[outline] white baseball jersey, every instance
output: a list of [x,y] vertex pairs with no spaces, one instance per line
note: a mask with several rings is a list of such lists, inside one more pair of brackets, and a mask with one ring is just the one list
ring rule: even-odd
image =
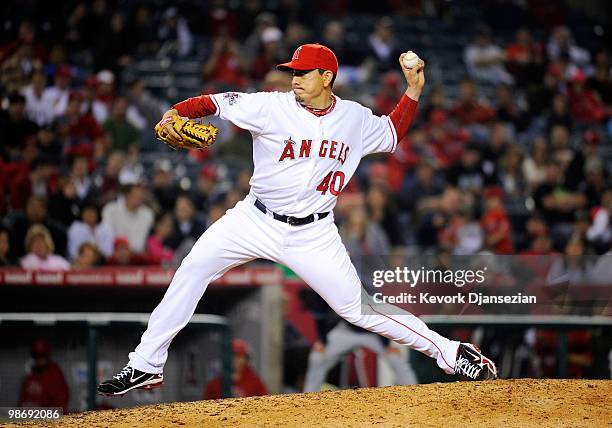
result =
[[397,144],[395,129],[388,116],[376,116],[368,109],[355,102],[343,100],[337,97],[334,109],[325,115],[318,117],[303,108],[295,99],[293,92],[276,92],[244,93],[228,92],[210,96],[217,107],[216,115],[250,132],[253,137],[253,150],[254,172],[250,182],[252,195],[264,202],[267,208],[279,214],[301,217],[311,214],[330,211],[334,208],[338,195],[353,175],[362,157],[370,153],[394,151]]

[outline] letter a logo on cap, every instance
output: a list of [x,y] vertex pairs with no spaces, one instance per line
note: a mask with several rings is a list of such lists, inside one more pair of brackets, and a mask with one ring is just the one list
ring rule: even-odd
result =
[[292,58],[292,62],[294,60],[298,60],[300,52],[302,48],[302,46],[299,46],[295,51]]

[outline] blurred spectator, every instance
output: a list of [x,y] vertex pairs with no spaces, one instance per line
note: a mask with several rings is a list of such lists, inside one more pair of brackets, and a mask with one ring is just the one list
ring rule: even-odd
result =
[[504,192],[508,197],[515,198],[521,198],[527,194],[527,184],[522,171],[523,155],[522,150],[515,146],[510,146],[499,161],[498,175],[500,183]]
[[345,26],[339,20],[330,20],[325,26],[323,30],[321,43],[324,45],[329,47],[336,55],[340,66],[343,69],[347,67],[356,67],[361,63],[363,55],[351,42],[349,37],[347,36]]
[[151,191],[162,212],[170,212],[174,208],[176,199],[180,191],[178,186],[174,183],[172,174],[173,170],[171,162],[165,158],[156,162],[153,168],[153,178]]
[[553,96],[551,106],[551,110],[547,118],[547,127],[549,131],[553,126],[559,125],[563,126],[568,129],[572,129],[573,125],[573,120],[571,115],[569,111],[567,99],[563,94],[558,93]]
[[267,12],[258,13],[254,23],[254,27],[242,45],[243,45],[243,54],[245,55],[248,64],[252,64],[256,56],[261,51],[261,37],[264,31],[269,28],[277,28],[277,18],[273,13]]
[[523,131],[529,126],[529,119],[521,107],[520,107],[515,95],[509,86],[505,85],[498,85],[496,92],[497,97],[496,102],[496,114],[498,119],[503,122],[513,125],[513,128],[518,131]]
[[[97,98],[98,89],[101,85],[96,76],[92,75],[86,79],[84,86],[82,88],[83,101],[81,107],[81,112],[84,114],[90,113],[94,118],[97,124],[102,124],[108,117],[110,107],[108,103]],[[105,73],[106,78],[111,77]]]
[[568,172],[568,168],[574,159],[576,154],[571,146],[570,135],[569,130],[565,127],[561,125],[555,125],[550,129],[549,136],[550,144],[549,148],[551,159],[551,161],[556,163],[561,167],[563,171]]
[[587,82],[588,87],[597,93],[604,104],[608,107],[612,105],[612,65],[610,59],[609,51],[603,48],[596,53],[594,69]]
[[550,236],[546,235],[540,235],[534,237],[529,246],[529,247],[521,251],[520,254],[530,256],[539,256],[552,254],[551,253],[553,249],[553,244]]
[[261,46],[260,51],[254,60],[251,71],[251,76],[255,79],[262,80],[270,70],[274,70],[276,65],[284,61],[287,55],[283,45],[283,34],[281,30],[275,27],[269,27],[264,30],[261,35]]
[[575,284],[582,285],[588,283],[588,276],[590,268],[590,258],[584,257],[585,253],[585,249],[584,242],[577,236],[573,236],[565,245],[563,257],[555,257],[550,267],[547,278],[547,283],[551,285],[560,284]]
[[178,195],[174,208],[173,225],[173,231],[171,235],[168,239],[169,246],[174,249],[180,248],[178,246],[191,245],[201,236],[205,229],[205,225],[196,217],[196,213],[194,205],[191,199],[188,195]]
[[175,256],[174,251],[166,245],[173,232],[173,219],[171,213],[161,214],[156,221],[153,230],[147,241],[147,255],[153,260],[164,265],[174,260]]
[[599,94],[593,90],[589,89],[586,85],[586,76],[582,70],[576,70],[568,84],[568,100],[573,118],[579,122],[596,124],[601,123],[606,116],[605,107],[601,101]]
[[404,91],[404,85],[405,87],[404,78],[400,74],[394,71],[390,71],[384,75],[381,90],[375,95],[375,111],[377,115],[388,115],[394,108]]
[[78,216],[79,212],[79,205],[81,201],[78,197],[75,183],[68,177],[60,178],[59,186],[59,190],[52,195],[48,200],[48,209],[50,217],[64,228],[69,227]]
[[46,91],[51,99],[54,106],[53,112],[55,117],[62,116],[65,112],[67,107],[70,89],[70,86],[72,74],[69,64],[59,64],[56,68],[54,75],[54,85],[46,89]]
[[546,166],[548,163],[549,157],[548,148],[545,139],[536,139],[532,147],[531,153],[524,159],[522,166],[522,171],[528,186],[528,190],[530,191],[538,187],[546,178]]
[[138,145],[140,138],[140,132],[131,124],[127,120],[127,110],[129,105],[127,99],[122,97],[119,97],[114,101],[111,113],[108,119],[103,123],[102,127],[104,131],[109,137],[111,141],[111,148],[114,150],[122,150],[126,151],[131,145]]
[[485,123],[495,118],[496,113],[488,104],[478,99],[476,85],[471,81],[464,81],[460,83],[459,94],[459,99],[452,109],[452,114],[458,119],[460,123],[468,125],[470,124]]
[[113,242],[114,238],[113,231],[109,229],[108,225],[100,222],[99,207],[91,202],[87,201],[81,206],[80,213],[80,220],[75,220],[70,226],[68,230],[68,255],[71,260],[75,259],[79,253],[82,245],[87,242],[92,243],[96,246],[96,250],[102,253],[103,257],[109,257],[113,250]]
[[447,223],[458,207],[462,203],[463,195],[456,187],[447,186],[439,196],[434,196],[424,199],[419,205],[420,211],[420,215],[418,219],[417,236],[417,242],[423,248],[430,248],[438,245],[438,233]]
[[128,122],[141,131],[151,127],[158,122],[163,113],[169,109],[169,104],[154,96],[145,86],[143,80],[137,79],[130,83],[127,96],[129,104],[126,114]]
[[35,71],[31,78],[31,84],[22,89],[23,94],[26,100],[25,109],[27,117],[39,126],[43,126],[51,124],[55,117],[54,111],[55,101],[52,92],[46,89],[47,83],[47,78],[43,71]]
[[534,190],[533,197],[536,208],[543,216],[547,224],[551,225],[555,239],[562,241],[571,233],[571,225],[574,220],[575,211],[580,208],[584,207],[586,203],[586,198],[581,194],[573,192],[564,185],[563,180],[562,169],[558,164],[552,163],[548,163],[546,170],[546,179],[539,187]]
[[468,206],[461,206],[456,209],[438,233],[438,242],[441,248],[450,252],[455,255],[471,255],[476,253],[482,248],[484,239],[484,233],[479,223],[473,218],[472,209]]
[[202,167],[198,175],[196,184],[191,195],[192,200],[196,210],[197,211],[207,212],[213,204],[221,201],[222,195],[219,191],[220,178],[219,175],[220,170],[219,166],[211,164]]
[[367,192],[366,200],[368,215],[371,221],[376,223],[382,228],[385,233],[387,238],[392,246],[401,246],[405,244],[404,237],[398,219],[399,213],[385,188],[378,186],[371,186]]
[[41,158],[48,159],[51,164],[55,165],[59,165],[62,163],[64,154],[62,150],[62,146],[55,131],[58,125],[53,126],[49,126],[39,129],[37,136],[37,140],[38,150]]
[[489,128],[489,137],[487,143],[482,150],[483,169],[487,175],[497,177],[501,159],[512,145],[510,144],[511,134],[510,127],[505,123],[500,121],[492,122]]
[[230,38],[221,32],[214,40],[211,52],[203,67],[203,77],[206,82],[215,82],[222,83],[231,87],[240,88],[246,86],[247,82],[246,74],[248,66],[245,56],[242,54],[240,46],[237,40]]
[[101,256],[97,246],[91,242],[83,242],[79,247],[77,256],[74,258],[72,268],[75,269],[91,269],[96,267],[100,265],[101,260]]
[[506,53],[507,67],[509,71],[513,76],[518,86],[522,87],[526,87],[532,83],[540,81],[543,76],[544,68],[544,48],[541,43],[534,41],[530,32],[526,27],[520,27],[515,34],[515,40],[506,46]]
[[38,128],[36,124],[27,117],[25,108],[26,104],[25,97],[16,92],[11,94],[8,100],[9,101],[8,108],[0,110],[0,127],[3,131],[3,137],[0,143],[0,158],[8,161],[17,158],[20,150],[27,137],[31,136],[36,134]]
[[[266,387],[253,368],[249,365],[249,354],[248,345],[243,341],[239,339],[234,339],[232,343],[233,356],[231,397],[235,398],[266,395],[267,393]],[[210,381],[206,386],[203,392],[203,399],[207,400],[223,398],[222,393],[220,375]]]
[[444,180],[436,174],[434,166],[428,160],[421,160],[413,174],[407,174],[402,186],[398,199],[401,207],[412,212],[415,216],[428,209],[432,198],[440,195],[444,190]]
[[103,173],[94,179],[98,201],[102,205],[115,199],[120,194],[120,186],[119,179],[120,173],[125,163],[125,153],[121,151],[114,151],[109,154],[107,159],[105,168]]
[[23,269],[34,270],[44,270],[48,271],[63,270],[69,270],[70,266],[69,262],[61,256],[54,254],[55,248],[51,235],[46,227],[36,224],[31,227],[26,234],[25,243],[27,254],[20,260],[20,264]]
[[534,82],[534,84],[530,85],[526,92],[529,116],[532,118],[536,117],[546,112],[550,106],[550,101],[559,91],[563,82],[562,70],[555,64],[550,64],[547,69],[544,78],[541,82]]
[[601,195],[601,200],[600,204],[591,210],[591,223],[586,232],[586,240],[598,249],[600,253],[608,250],[609,245],[612,241],[612,225],[610,221],[610,215],[612,212],[612,189],[608,188]]
[[423,108],[422,113],[424,119],[428,121],[433,121],[433,115],[439,112],[443,112],[448,115],[449,109],[445,92],[444,87],[440,85],[437,85],[432,87],[427,97],[426,105],[419,108]]
[[10,245],[10,237],[9,232],[4,226],[0,226],[0,267],[10,266],[14,266],[17,264],[9,257]]
[[389,254],[391,248],[389,240],[381,226],[377,223],[369,219],[365,209],[359,208],[350,212],[346,223],[341,226],[341,235],[346,248],[352,259],[358,259],[364,256],[376,256],[380,257]]
[[397,44],[396,37],[394,33],[393,22],[391,18],[387,17],[382,17],[377,22],[373,31],[368,38],[369,57],[374,58],[378,72],[386,72],[392,70],[397,70],[399,56],[402,52]]
[[121,12],[116,11],[110,15],[108,27],[104,29],[103,36],[96,38],[96,42],[92,47],[95,53],[94,60],[95,69],[107,69],[112,71],[115,76],[120,76],[122,69],[132,61],[131,54],[134,49],[133,41],[126,42],[129,32],[126,30],[125,19]]
[[447,171],[447,181],[451,184],[465,191],[471,191],[479,194],[485,186],[490,185],[497,184],[497,178],[494,170],[484,168],[481,152],[476,145],[472,144],[466,146],[459,160],[449,167]]
[[159,45],[157,38],[157,32],[156,23],[149,5],[145,4],[140,4],[136,9],[128,27],[128,39],[133,41],[138,53],[145,55],[157,52]]
[[[15,162],[7,172],[7,177],[11,198],[10,202],[13,209],[22,211],[27,200],[31,195],[46,198],[53,194],[57,187],[57,169],[52,165],[50,160],[40,156],[36,156],[28,163],[26,159],[22,162]],[[24,149],[22,155],[25,159],[25,151],[28,149]],[[28,142],[27,147],[29,148],[33,142]],[[35,148],[32,149],[37,152]]]
[[158,262],[146,254],[137,254],[130,249],[131,244],[126,236],[119,236],[115,238],[113,245],[113,252],[111,256],[106,259],[105,264],[109,266],[138,266],[156,264]]
[[180,57],[184,57],[191,52],[193,44],[193,37],[185,18],[180,15],[176,7],[169,7],[164,11],[161,24],[158,31],[158,40],[162,43],[158,55],[162,57],[168,56],[172,57],[176,56]]
[[89,162],[87,158],[82,156],[76,156],[72,161],[69,178],[73,183],[75,187],[77,198],[81,201],[87,199],[91,192],[92,188],[92,183],[89,174]]
[[69,393],[69,389],[65,378],[61,369],[51,358],[51,347],[48,340],[44,338],[38,338],[32,342],[31,349],[32,364],[29,368],[29,372],[22,381],[19,395],[18,406],[23,407],[62,407],[64,415],[68,413]]
[[587,208],[591,209],[598,205],[601,197],[607,186],[604,164],[600,157],[587,157],[583,164],[584,178],[576,188],[577,191],[585,195],[587,202]]
[[481,27],[478,31],[472,43],[465,48],[464,59],[466,66],[471,77],[480,81],[496,85],[501,83],[510,85],[514,83],[513,77],[509,74],[505,68],[506,54],[501,48],[493,43],[489,27]]
[[502,199],[503,195],[503,190],[498,187],[492,187],[486,189],[484,193],[485,201],[485,210],[480,222],[484,235],[484,247],[492,252],[496,254],[513,254],[512,230],[510,221],[504,208]]
[[83,95],[79,92],[71,92],[69,96],[67,106],[63,116],[58,119],[58,132],[65,137],[63,142],[66,149],[74,149],[78,150],[78,147],[92,146],[95,141],[103,137],[102,129],[90,111],[83,111]]
[[28,231],[33,225],[38,224],[44,225],[46,229],[50,232],[58,254],[65,254],[66,250],[66,235],[62,227],[48,217],[47,203],[45,199],[37,196],[31,196],[28,200],[25,209],[25,213],[18,212],[6,219],[7,223],[6,226],[11,232],[11,248],[10,253],[12,258],[17,259],[22,257],[25,253],[25,247],[26,235]]
[[233,37],[237,37],[241,29],[239,27],[240,18],[237,14],[236,8],[230,6],[226,0],[213,0],[207,9],[207,15],[204,19],[206,20],[208,34],[213,35],[218,34],[222,32],[226,32]]
[[581,66],[584,65],[590,61],[590,55],[588,51],[578,46],[574,40],[569,29],[565,26],[559,26],[552,31],[547,46],[548,57],[553,61],[558,60],[565,56],[569,59],[571,63],[577,66]]
[[285,32],[285,36],[283,40],[284,43],[288,52],[293,52],[300,46],[304,44],[309,43],[310,37],[310,33],[307,27],[302,24],[298,22],[290,22],[287,26]]
[[107,203],[102,210],[102,220],[112,231],[115,236],[124,236],[128,239],[129,245],[131,250],[137,253],[142,253],[145,249],[146,239],[153,224],[154,216],[152,209],[143,204],[146,190],[142,184],[134,184],[126,186],[124,193],[115,201]]
[[85,87],[90,90],[86,93],[86,105],[83,109],[91,111],[96,120],[99,124],[104,124],[108,118],[116,95],[115,90],[116,78],[113,72],[107,69],[103,69],[93,76],[89,77]]

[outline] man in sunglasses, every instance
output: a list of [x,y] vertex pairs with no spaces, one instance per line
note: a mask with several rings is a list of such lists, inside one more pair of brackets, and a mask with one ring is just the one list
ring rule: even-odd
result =
[[289,267],[320,295],[333,310],[350,323],[379,334],[434,358],[443,371],[476,380],[497,378],[496,366],[473,345],[450,340],[429,329],[418,317],[395,308],[384,309],[371,303],[334,224],[333,210],[338,196],[353,175],[362,157],[372,153],[393,152],[399,142],[406,134],[412,120],[425,82],[423,60],[409,69],[403,62],[404,53],[400,56],[399,63],[407,82],[407,89],[389,116],[376,116],[368,109],[355,102],[340,99],[331,91],[339,68],[336,56],[329,48],[319,44],[306,44],[297,48],[290,62],[277,65],[278,70],[293,72],[291,92],[225,93],[198,96],[176,104],[164,116],[163,135],[180,142],[180,137],[170,124],[176,115],[191,118],[216,115],[252,133],[254,170],[250,182],[250,193],[203,234],[182,262],[161,302],[153,312],[140,344],[129,356],[129,363],[119,374],[97,387],[100,394],[121,395],[134,388],[155,388],[163,383],[163,370],[171,340],[188,322],[208,285],[231,268],[259,258],[271,260]]

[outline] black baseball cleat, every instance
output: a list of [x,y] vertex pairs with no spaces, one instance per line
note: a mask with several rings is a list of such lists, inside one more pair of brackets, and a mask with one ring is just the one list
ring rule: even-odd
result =
[[471,380],[492,380],[497,378],[497,370],[495,364],[489,359],[482,354],[479,348],[472,344],[466,343],[460,343],[457,353],[457,358],[455,366],[455,374],[466,377]]
[[143,372],[127,365],[127,366],[111,379],[103,381],[98,387],[97,390],[99,394],[110,396],[123,395],[127,392],[134,389],[151,389],[163,386],[163,374],[152,374]]

